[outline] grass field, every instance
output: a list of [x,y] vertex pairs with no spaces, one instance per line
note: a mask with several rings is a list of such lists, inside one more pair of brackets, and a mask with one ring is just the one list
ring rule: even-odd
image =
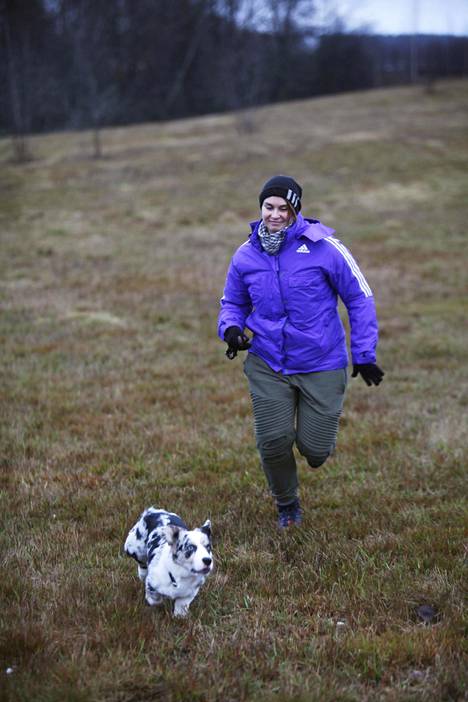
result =
[[[468,82],[447,82],[428,95],[419,87],[351,94],[263,108],[250,116],[257,128],[243,133],[239,116],[227,115],[104,131],[104,159],[92,160],[89,133],[54,134],[31,139],[34,161],[21,166],[12,163],[9,141],[0,141],[1,316],[2,368],[1,391],[1,700],[45,702],[245,701],[274,702],[467,700],[464,589],[466,574],[467,354]],[[304,520],[302,528],[279,534],[255,448],[249,397],[239,358],[230,363],[216,334],[218,304],[230,255],[246,237],[248,221],[257,217],[257,194],[263,181],[278,171],[292,174],[304,186],[304,212],[334,227],[359,261],[375,293],[381,329],[378,363],[387,371],[383,385],[369,390],[359,378],[350,382],[336,455],[316,472],[299,459]],[[151,503],[179,512],[192,527],[212,518],[216,569],[183,621],[171,619],[169,606],[146,608],[134,564],[121,553],[126,533],[142,509]],[[419,620],[416,609],[427,603],[438,613],[428,626]]]

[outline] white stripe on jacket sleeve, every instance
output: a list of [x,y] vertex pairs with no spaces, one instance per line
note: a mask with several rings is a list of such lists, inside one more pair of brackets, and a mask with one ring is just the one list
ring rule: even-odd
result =
[[345,259],[358,282],[360,288],[366,297],[371,297],[373,294],[371,289],[364,276],[359,268],[357,263],[349,251],[345,248],[343,244],[333,237],[328,237],[324,239],[336,248],[342,255]]

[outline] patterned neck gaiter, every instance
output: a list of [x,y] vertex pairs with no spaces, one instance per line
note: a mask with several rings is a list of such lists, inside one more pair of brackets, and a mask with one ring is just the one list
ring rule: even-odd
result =
[[258,230],[258,234],[262,247],[268,254],[273,255],[277,254],[285,238],[288,227],[289,228],[290,224],[279,231],[274,233],[269,232],[264,222],[261,220]]

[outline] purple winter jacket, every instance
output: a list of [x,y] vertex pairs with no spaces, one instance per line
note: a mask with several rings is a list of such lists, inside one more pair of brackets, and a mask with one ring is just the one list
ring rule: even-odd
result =
[[275,371],[290,374],[339,369],[348,366],[345,331],[337,310],[338,294],[346,306],[350,322],[352,362],[359,364],[375,362],[378,330],[373,294],[355,260],[343,244],[333,236],[334,230],[313,219],[305,219],[300,213],[296,221],[287,231],[286,237],[277,255],[270,255],[263,250],[257,232],[260,221],[252,222],[250,238],[236,250],[229,267],[219,316],[218,335],[224,341],[224,332],[229,326],[247,327],[253,334],[250,352],[260,357]]

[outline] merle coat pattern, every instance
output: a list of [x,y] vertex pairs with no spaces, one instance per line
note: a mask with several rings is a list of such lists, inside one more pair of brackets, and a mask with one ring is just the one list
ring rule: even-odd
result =
[[208,520],[199,528],[190,531],[179,515],[151,506],[143,512],[138,521],[129,532],[124,547],[126,554],[137,561],[139,578],[145,583],[145,600],[151,606],[162,603],[164,597],[174,600],[174,616],[182,617],[187,615],[191,603],[213,568],[213,559],[211,549],[211,524]]

